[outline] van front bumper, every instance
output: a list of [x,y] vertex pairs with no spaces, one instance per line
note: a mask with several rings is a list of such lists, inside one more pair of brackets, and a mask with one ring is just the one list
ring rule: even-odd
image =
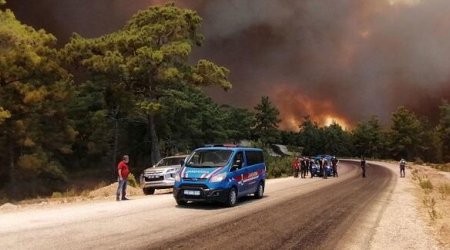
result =
[[[230,189],[210,189],[205,185],[194,185],[192,186],[188,185],[184,185],[178,188],[174,187],[173,192],[174,197],[176,200],[187,201],[193,201],[216,202],[220,202],[224,203],[227,201],[229,194]],[[192,191],[198,191],[200,195],[185,194],[185,190]]]

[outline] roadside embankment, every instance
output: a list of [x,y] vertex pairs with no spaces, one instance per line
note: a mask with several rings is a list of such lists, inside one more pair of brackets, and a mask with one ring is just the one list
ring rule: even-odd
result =
[[418,165],[412,165],[408,168],[410,171],[409,179],[415,184],[414,192],[415,196],[419,201],[420,207],[419,205],[421,215],[427,224],[427,225],[431,227],[433,233],[445,249],[450,249],[450,173],[437,170],[428,166]]

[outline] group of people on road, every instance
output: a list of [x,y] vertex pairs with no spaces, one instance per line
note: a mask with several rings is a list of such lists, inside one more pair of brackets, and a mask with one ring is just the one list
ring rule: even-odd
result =
[[328,162],[328,158],[322,157],[319,159],[314,159],[310,157],[304,157],[297,157],[293,160],[292,165],[294,173],[294,178],[298,178],[300,172],[301,178],[305,178],[309,175],[313,178],[315,174],[314,167],[315,166],[319,167],[319,172],[322,177],[326,179],[328,175],[326,168],[331,164],[333,175],[333,177],[338,177],[338,164],[339,160],[334,156],[330,159],[330,162]]
[[296,157],[292,163],[292,165],[294,173],[294,177],[297,178],[298,178],[300,171],[301,178],[306,178],[307,175],[308,177],[308,169],[310,168],[311,162],[310,158],[306,157],[302,157],[298,158]]

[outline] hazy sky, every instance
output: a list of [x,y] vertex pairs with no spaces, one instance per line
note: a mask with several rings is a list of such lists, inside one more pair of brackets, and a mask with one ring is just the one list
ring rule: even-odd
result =
[[[296,128],[303,116],[310,115],[318,122],[325,123],[334,119],[343,124],[351,124],[376,114],[387,123],[392,112],[401,104],[421,114],[436,117],[437,107],[443,98],[450,99],[450,1],[445,0],[234,0],[177,0],[177,5],[196,9],[204,19],[203,30],[206,37],[205,45],[195,51],[195,58],[206,57],[231,69],[233,89],[226,93],[221,90],[207,90],[217,102],[250,108],[258,103],[262,95],[268,95],[281,111],[284,128]],[[130,16],[138,10],[163,1],[141,0],[9,0],[9,7],[13,9],[20,20],[35,27],[44,28],[58,37],[63,44],[73,31],[91,37],[115,31],[122,26]]]

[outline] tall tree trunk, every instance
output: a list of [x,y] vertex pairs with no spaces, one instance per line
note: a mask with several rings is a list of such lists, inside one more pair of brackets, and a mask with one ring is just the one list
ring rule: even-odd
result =
[[154,114],[149,114],[148,117],[148,122],[150,135],[151,151],[151,165],[153,165],[157,163],[160,159],[161,158],[160,153],[160,149],[159,142],[156,131],[155,120]]
[[116,163],[117,159],[118,143],[119,134],[118,129],[118,120],[116,117],[114,120],[114,139],[112,164],[112,168],[114,177],[116,177]]
[[114,179],[116,177],[117,177],[116,163],[117,159],[118,144],[119,134],[119,129],[118,131],[119,125],[119,107],[115,107],[117,108],[113,111],[114,127],[114,143],[113,147],[112,164],[112,171]]

